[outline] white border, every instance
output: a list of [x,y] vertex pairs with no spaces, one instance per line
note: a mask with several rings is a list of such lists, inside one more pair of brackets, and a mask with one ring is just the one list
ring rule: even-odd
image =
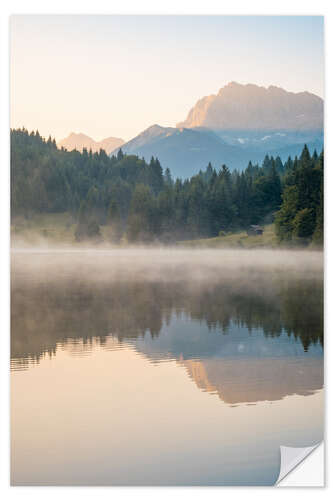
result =
[[[16,0],[8,1],[4,0],[1,5],[0,45],[1,55],[1,99],[0,106],[1,136],[0,189],[1,239],[1,306],[2,318],[0,358],[1,380],[1,400],[0,453],[0,489],[2,498],[18,498],[49,499],[61,497],[66,498],[110,498],[130,498],[152,500],[167,498],[171,495],[176,499],[218,498],[225,494],[234,499],[245,494],[248,500],[264,498],[268,495],[278,495],[283,491],[284,498],[301,496],[302,500],[310,495],[328,495],[330,486],[324,489],[310,489],[264,488],[123,488],[9,488],[9,439],[8,435],[9,421],[9,379],[8,375],[9,357],[9,170],[9,139],[8,58],[9,42],[8,27],[10,14],[132,14],[204,14],[245,15],[325,15],[326,61],[326,115],[325,134],[326,138],[325,155],[326,164],[325,177],[326,202],[325,207],[326,223],[326,293],[325,344],[326,360],[333,355],[328,352],[330,344],[328,339],[332,322],[332,316],[329,306],[329,300],[332,296],[331,290],[332,266],[328,258],[329,252],[332,256],[332,230],[329,221],[329,214],[333,215],[332,204],[333,192],[332,175],[333,165],[329,165],[329,154],[330,118],[333,114],[331,107],[330,90],[333,84],[331,58],[329,47],[333,47],[333,24],[330,0],[281,0],[274,2],[251,0],[224,2],[220,0],[165,0],[161,1],[155,0],[102,0],[86,1],[60,0],[48,3],[41,0]],[[329,421],[331,398],[327,396],[326,422]],[[329,385],[329,363],[325,362],[326,386]],[[329,455],[326,451],[326,472],[330,464]],[[326,428],[326,444],[328,434]],[[328,477],[325,482],[330,482]]]

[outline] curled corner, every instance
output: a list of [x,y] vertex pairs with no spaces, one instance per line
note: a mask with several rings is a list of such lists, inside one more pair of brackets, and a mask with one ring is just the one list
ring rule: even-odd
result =
[[302,447],[296,448],[294,447],[280,446],[280,454],[281,458],[280,465],[280,473],[278,478],[275,484],[276,485],[283,479],[304,460],[308,456],[321,444],[317,443],[316,445],[308,447]]

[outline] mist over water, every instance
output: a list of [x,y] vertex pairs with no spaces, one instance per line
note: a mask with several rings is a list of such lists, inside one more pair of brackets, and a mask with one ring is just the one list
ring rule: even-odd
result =
[[[323,292],[322,275],[323,265],[322,254],[318,252],[284,251],[255,251],[160,249],[139,248],[122,250],[52,250],[48,249],[16,250],[12,255],[12,352],[24,350],[24,346],[35,346],[29,354],[39,357],[44,349],[53,351],[57,342],[66,340],[66,336],[86,339],[96,337],[103,338],[110,334],[117,337],[120,341],[150,334],[153,338],[158,336],[166,322],[175,314],[182,314],[194,320],[204,321],[210,328],[218,328],[225,334],[231,321],[239,321],[250,329],[261,327],[265,334],[277,336],[284,332],[300,339],[306,351],[311,343],[323,343]],[[40,338],[41,348],[37,347]]]
[[[323,253],[316,251],[279,250],[191,249],[176,248],[169,247],[153,248],[149,247],[105,249],[67,247],[63,248],[53,248],[37,247],[35,248],[13,248],[12,253],[13,272],[35,274],[50,279],[66,276],[79,277],[91,282],[106,281],[112,279],[157,281],[155,280],[170,281],[192,280],[196,282],[225,278],[232,278],[235,282],[239,279],[243,282],[248,281],[252,273],[289,272],[304,274],[304,278],[315,276],[320,279],[323,271]],[[253,285],[250,280],[249,285]]]
[[[323,337],[323,256],[321,252],[276,250],[190,250],[182,248],[38,248],[12,249],[11,339],[13,418],[13,459],[12,480],[13,484],[273,484],[279,474],[279,446],[310,446],[322,439]],[[52,426],[53,454],[47,455],[44,432]],[[57,442],[66,435],[64,448],[58,449]],[[239,459],[246,451],[252,459],[244,462]],[[27,452],[35,458],[27,462]]]

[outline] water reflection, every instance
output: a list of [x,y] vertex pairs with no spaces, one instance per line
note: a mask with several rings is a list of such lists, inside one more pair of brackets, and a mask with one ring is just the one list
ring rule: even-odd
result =
[[252,271],[250,286],[227,275],[212,282],[203,279],[195,283],[187,280],[172,281],[119,279],[89,281],[78,275],[73,276],[69,269],[62,277],[32,275],[21,269],[16,274],[14,269],[12,283],[12,332],[11,353],[13,369],[23,369],[37,362],[45,355],[54,356],[59,348],[64,346],[74,356],[88,355],[97,344],[107,349],[117,349],[129,345],[154,363],[170,358],[178,361],[200,389],[217,393],[225,401],[231,403],[281,399],[289,394],[307,395],[323,386],[322,348],[323,344],[323,291],[320,276],[306,276],[302,273]]
[[94,254],[76,256],[46,252],[14,255],[12,262],[11,326],[12,398],[12,484],[29,485],[140,485],[266,485],[273,484],[279,473],[279,446],[311,446],[322,439],[323,397],[323,308],[322,265],[316,254],[284,255],[262,254],[262,260],[252,254],[231,255],[227,253],[159,255],[155,253]]

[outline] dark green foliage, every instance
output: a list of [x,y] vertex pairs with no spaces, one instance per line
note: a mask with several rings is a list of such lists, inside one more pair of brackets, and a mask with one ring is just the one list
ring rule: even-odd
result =
[[121,238],[123,230],[123,226],[121,216],[120,209],[116,200],[112,199],[110,203],[109,212],[109,222],[111,225],[113,231],[112,232],[112,236],[114,241],[118,242]]
[[306,144],[299,159],[296,158],[293,163],[289,158],[286,166],[285,185],[282,196],[283,200],[280,210],[276,214],[275,222],[277,235],[280,241],[286,241],[306,244],[312,241],[318,245],[322,245],[323,241],[323,170],[324,156],[322,152],[319,158],[316,152],[311,157]]
[[293,221],[293,236],[297,238],[310,238],[314,232],[316,221],[315,213],[313,209],[308,208],[304,208],[303,210],[298,211]]
[[323,242],[323,154],[310,157],[309,150],[305,147],[300,158],[290,159],[283,165],[280,158],[266,157],[261,167],[250,162],[244,172],[230,171],[224,164],[218,171],[209,163],[206,169],[189,179],[173,179],[168,168],[163,171],[158,159],[152,157],[149,163],[133,155],[125,155],[120,149],[116,156],[109,157],[102,149],[99,153],[71,151],[57,148],[55,141],[50,138],[46,141],[37,133],[22,130],[11,130],[11,204],[12,216],[20,215],[26,217],[36,213],[70,212],[77,222],[76,239],[100,238],[100,225],[110,225],[113,242],[126,238],[131,242],[152,241],[171,242],[177,240],[216,236],[220,233],[249,228],[249,225],[270,222],[275,218],[277,235],[281,241]]
[[156,234],[155,221],[157,213],[156,212],[156,202],[150,190],[146,185],[138,184],[134,190],[131,202],[128,223],[127,233],[129,241],[134,242],[151,240],[154,234]]
[[96,218],[89,208],[89,203],[82,201],[79,212],[77,230],[76,228],[75,237],[76,241],[80,241],[90,239],[97,241],[101,240],[100,228]]
[[275,219],[276,232],[278,237],[280,241],[287,241],[291,240],[293,231],[293,224],[295,216],[297,212],[298,200],[298,191],[296,185],[286,185],[282,195],[283,201],[281,208],[277,213]]

